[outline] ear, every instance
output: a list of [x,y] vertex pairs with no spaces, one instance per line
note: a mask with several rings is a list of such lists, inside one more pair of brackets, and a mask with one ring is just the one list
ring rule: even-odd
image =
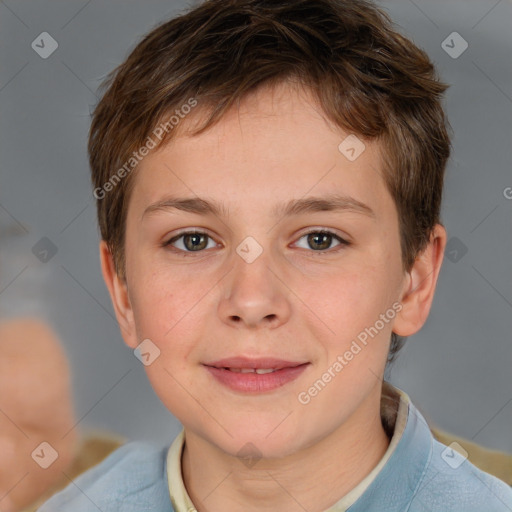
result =
[[105,241],[101,239],[99,247],[101,267],[104,280],[108,289],[113,305],[116,317],[125,343],[130,347],[135,349],[138,345],[133,312],[129,298],[128,290],[126,280],[119,277],[116,271],[112,255]]
[[393,332],[400,336],[409,336],[419,331],[424,324],[429,314],[435,291],[437,281],[443,259],[447,235],[443,225],[437,224],[434,228],[427,246],[421,254],[417,256],[412,268],[408,273],[405,280],[401,299],[402,309],[396,317],[393,326]]

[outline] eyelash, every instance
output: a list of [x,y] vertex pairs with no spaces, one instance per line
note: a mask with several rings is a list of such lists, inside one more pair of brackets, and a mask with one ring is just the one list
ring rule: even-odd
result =
[[[331,230],[325,229],[314,229],[301,235],[298,240],[299,240],[312,234],[330,235],[339,242],[338,249],[329,249],[321,251],[308,250],[315,255],[320,255],[332,252],[336,252],[342,248],[351,245],[351,243],[341,237]],[[172,244],[187,235],[205,235],[212,240],[214,239],[204,231],[185,231],[173,237],[161,245],[164,247],[171,248],[174,252],[181,253],[184,257],[191,256],[195,253],[200,253],[205,251],[207,249],[203,249],[198,251],[190,251],[176,248],[172,246]]]

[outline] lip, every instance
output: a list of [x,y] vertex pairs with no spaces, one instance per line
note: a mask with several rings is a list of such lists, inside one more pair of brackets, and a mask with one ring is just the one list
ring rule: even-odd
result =
[[[237,357],[224,359],[210,363],[204,365],[208,372],[219,382],[230,389],[235,391],[249,393],[259,393],[268,392],[279,388],[293,381],[298,378],[310,363],[309,362],[289,361],[273,358],[263,358],[251,359],[243,357]],[[273,372],[262,374],[233,372],[228,368],[249,369],[273,369]]]
[[303,361],[289,361],[270,357],[256,358],[251,358],[240,356],[238,357],[232,357],[223,359],[209,363],[204,363],[205,366],[220,368],[240,368],[255,369],[259,368],[274,369],[278,369],[295,367],[307,363]]

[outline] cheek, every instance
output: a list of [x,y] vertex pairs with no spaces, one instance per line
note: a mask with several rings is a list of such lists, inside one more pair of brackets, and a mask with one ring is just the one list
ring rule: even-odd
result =
[[140,266],[130,287],[130,301],[134,315],[135,324],[140,335],[148,337],[150,333],[159,338],[168,330],[174,326],[190,307],[189,303],[195,295],[194,288],[194,282],[181,279],[179,274],[168,269],[150,269]]
[[130,301],[132,306],[136,331],[139,340],[149,338],[163,351],[172,343],[174,354],[179,353],[187,344],[187,332],[190,332],[194,325],[198,326],[198,316],[201,310],[201,304],[207,304],[205,295],[212,286],[206,280],[196,276],[187,275],[181,270],[174,268],[154,268],[149,272],[140,272],[130,287]]
[[335,269],[327,275],[320,277],[316,275],[314,279],[298,280],[296,284],[298,291],[297,295],[303,299],[305,311],[310,311],[312,319],[327,329],[332,338],[339,341],[353,337],[361,330],[373,323],[391,306],[390,302],[392,295],[389,291],[390,287],[386,279],[387,275],[382,266],[362,265],[351,264],[341,269]]

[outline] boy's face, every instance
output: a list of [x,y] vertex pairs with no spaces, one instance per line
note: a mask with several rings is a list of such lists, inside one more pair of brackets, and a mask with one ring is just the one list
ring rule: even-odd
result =
[[[126,251],[127,300],[121,327],[125,340],[133,349],[148,337],[161,353],[145,370],[159,398],[189,430],[234,456],[249,441],[266,457],[281,456],[309,447],[340,428],[357,430],[377,421],[381,384],[394,321],[392,304],[400,300],[410,281],[402,268],[397,210],[382,178],[382,166],[378,142],[365,142],[366,149],[352,162],[353,151],[337,149],[348,134],[329,126],[308,94],[282,85],[277,90],[263,89],[243,102],[206,133],[193,137],[181,136],[140,162],[127,214]],[[301,368],[260,375],[210,367],[220,360],[237,357],[279,359]],[[219,215],[171,208],[148,208],[169,198],[199,199],[223,206]],[[332,210],[297,209],[286,215],[275,211],[313,197],[330,202],[336,196],[345,200],[346,207]],[[359,343],[359,352],[352,343],[363,332],[367,332],[367,344]],[[184,232],[196,230],[204,235],[177,238]],[[317,393],[307,391],[320,379]],[[332,236],[317,233],[327,229]],[[175,237],[174,245],[163,245]],[[321,376],[330,370],[331,378]],[[272,368],[271,361],[261,367]]]

